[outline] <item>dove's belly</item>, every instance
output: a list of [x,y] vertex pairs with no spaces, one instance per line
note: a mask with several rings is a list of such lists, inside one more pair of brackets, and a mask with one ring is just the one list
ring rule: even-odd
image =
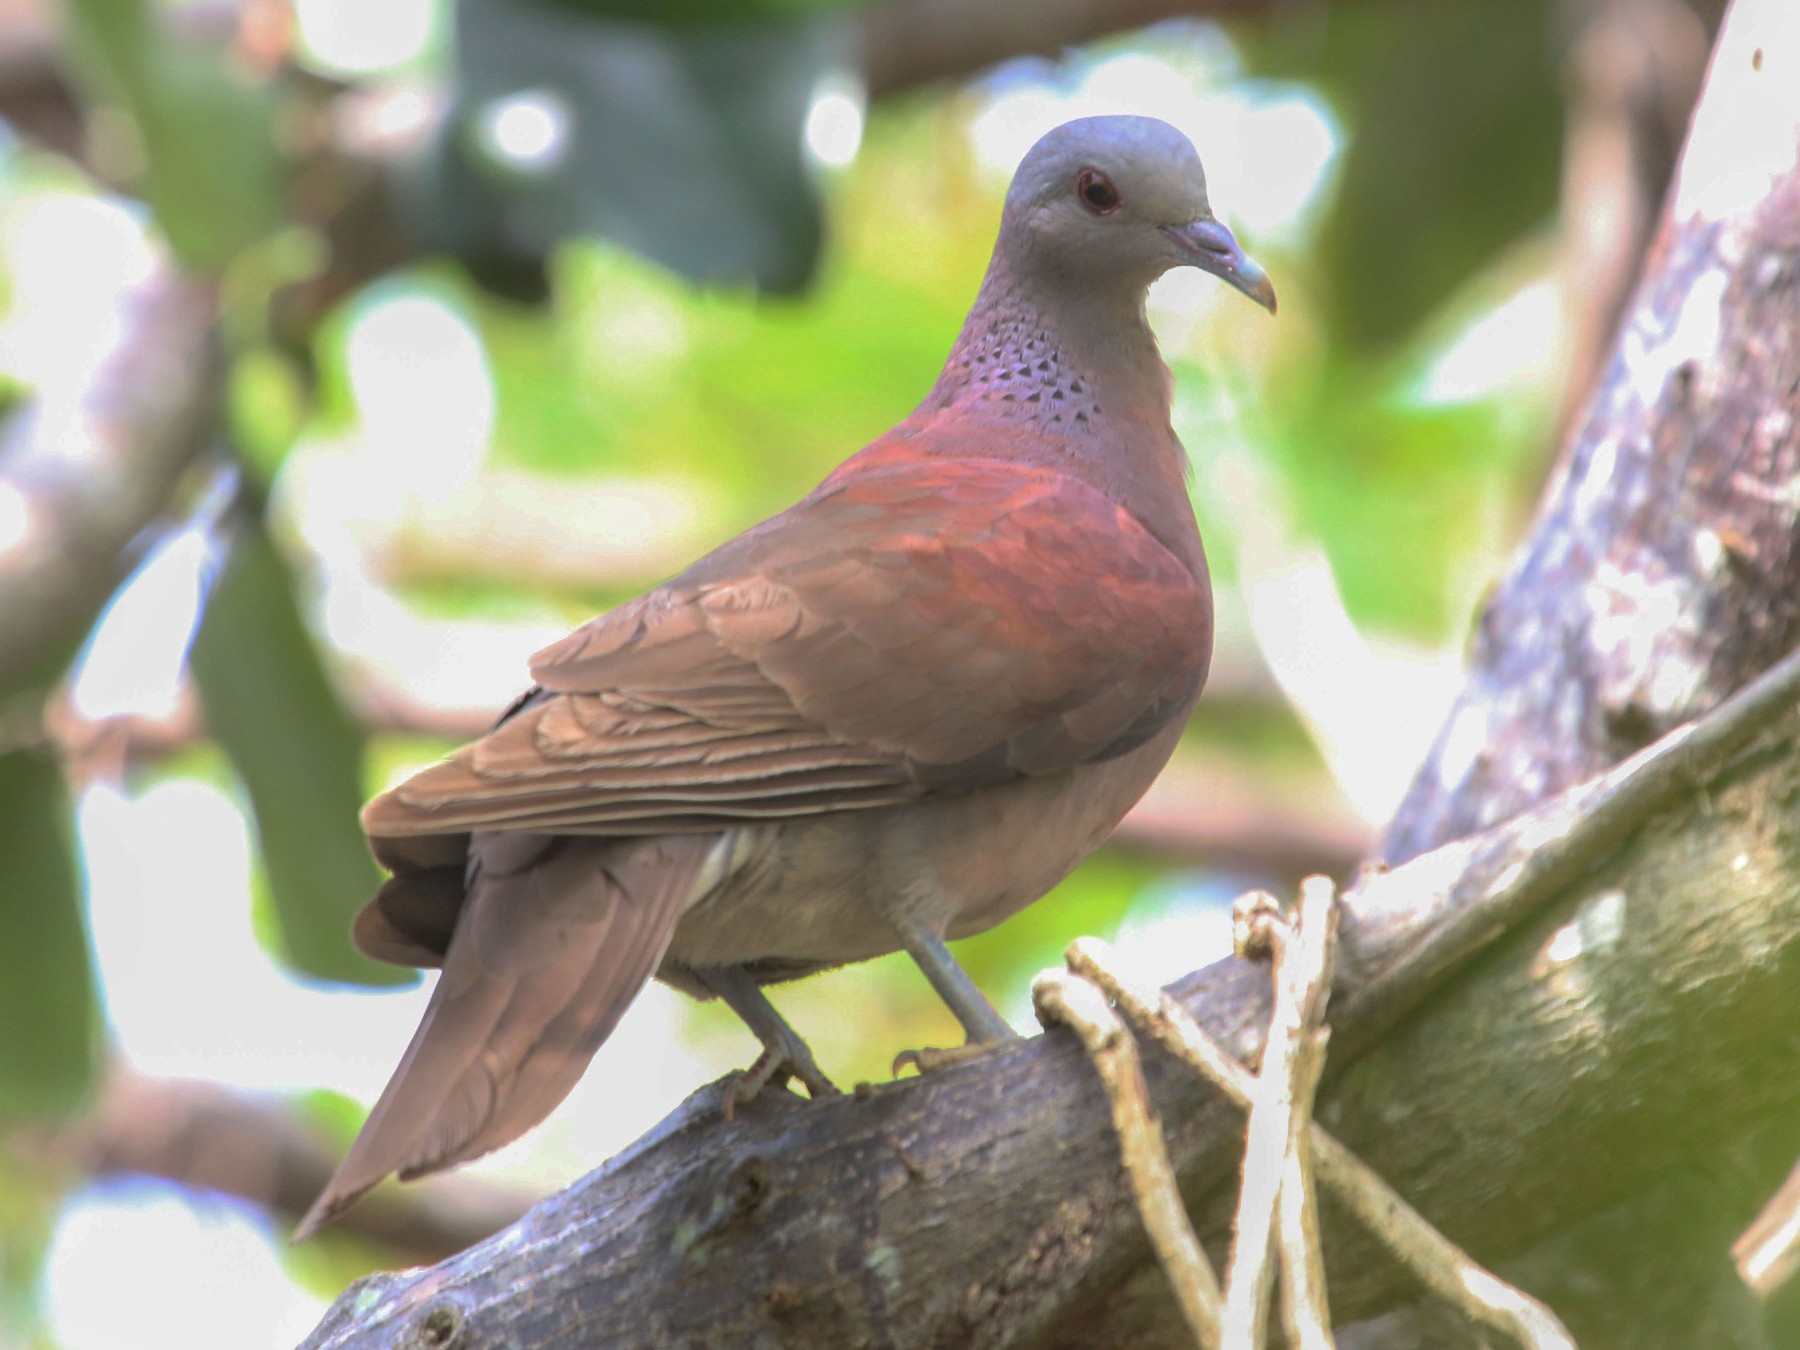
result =
[[739,829],[730,843],[726,874],[697,896],[679,922],[658,975],[681,988],[693,988],[682,968],[749,964],[767,982],[899,950],[892,914],[909,911],[956,938],[984,931],[1041,897],[1105,839],[1168,761],[1185,719],[1136,750],[1104,763],[964,795],[929,798],[898,806]]

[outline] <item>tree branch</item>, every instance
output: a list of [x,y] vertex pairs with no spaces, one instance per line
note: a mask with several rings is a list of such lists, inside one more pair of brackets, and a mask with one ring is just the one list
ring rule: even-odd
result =
[[[1509,1334],[1522,1345],[1564,1345],[1568,1336],[1538,1302],[1499,1282],[1429,1225],[1396,1191],[1314,1121],[1308,1120],[1308,1149],[1319,1178],[1341,1206],[1415,1274],[1421,1283],[1475,1324],[1484,1324]],[[1148,1034],[1185,1065],[1216,1086],[1240,1108],[1250,1108],[1257,1078],[1230,1056],[1166,992],[1151,998],[1109,972],[1105,943],[1085,937],[1071,944],[1066,956],[1070,970],[1102,988],[1135,1030]],[[1289,1341],[1297,1348],[1319,1339],[1325,1325],[1323,1269],[1312,1269],[1320,1251],[1305,1162],[1297,1156],[1300,1186],[1284,1181],[1283,1206],[1300,1210],[1292,1224],[1308,1254],[1297,1260],[1284,1258],[1283,1275],[1316,1307],[1314,1328],[1289,1328]],[[1322,1059],[1325,1032],[1319,1031],[1310,1050]],[[1310,1118],[1315,1081],[1307,1094],[1306,1110]]]
[[176,480],[213,434],[224,363],[213,327],[216,304],[211,288],[159,269],[120,296],[117,334],[94,352],[88,369],[73,373],[68,389],[38,390],[0,433],[0,692],[26,687],[39,695],[87,630],[94,615],[131,566],[128,544],[163,508]]
[[[1746,682],[1800,640],[1800,503],[1800,57],[1800,15],[1777,0],[1741,0],[1724,22],[1674,186],[1612,356],[1571,433],[1530,541],[1481,620],[1471,677],[1383,843],[1394,861],[1486,825],[1617,759]],[[1652,1333],[1671,1346],[1717,1342],[1745,1290],[1722,1256],[1767,1184],[1767,1148],[1791,1162],[1800,1138],[1726,1123],[1703,1162],[1709,1182],[1697,1191],[1672,1169],[1583,1226],[1552,1235],[1519,1260],[1559,1283],[1567,1314],[1580,1303],[1601,1336],[1638,1342]],[[1368,1330],[1370,1345],[1417,1338],[1421,1332],[1391,1322]],[[1469,1344],[1453,1330],[1431,1333],[1432,1343]]]
[[1482,616],[1468,683],[1384,839],[1384,857],[1396,862],[1494,822],[1602,768],[1711,707],[1794,646],[1800,626],[1800,186],[1800,36],[1786,0],[1739,0],[1726,21],[1647,269],[1606,370],[1565,448],[1528,544]]
[[[40,1161],[76,1168],[85,1175],[146,1174],[247,1200],[290,1222],[302,1215],[330,1176],[337,1160],[318,1130],[303,1122],[288,1104],[235,1092],[210,1083],[152,1078],[115,1063],[93,1110],[78,1120],[49,1131],[16,1136],[7,1142]],[[345,1219],[346,1229],[416,1261],[441,1260],[518,1220],[528,1201],[467,1176],[445,1177],[412,1193],[386,1187]]]
[[1179,17],[1221,17],[1268,14],[1276,5],[1270,0],[1050,0],[1009,0],[973,5],[961,0],[884,0],[862,15],[859,47],[870,98],[882,98],[940,81],[968,76],[998,62],[1022,56],[1058,57],[1065,48],[1112,34]]
[[1560,425],[1566,430],[1591,393],[1638,280],[1701,81],[1710,47],[1710,29],[1687,0],[1560,0],[1560,16],[1569,33],[1563,62],[1566,111],[1560,215],[1563,235],[1560,282],[1570,334]]
[[[1346,897],[1334,1049],[1390,1038],[1349,1073],[1336,1063],[1320,1109],[1338,1134],[1433,1216],[1501,1251],[1599,1204],[1669,1162],[1669,1148],[1598,1148],[1592,1134],[1624,1130],[1657,1092],[1656,1129],[1673,1113],[1691,1134],[1722,1114],[1792,1111],[1800,1102],[1794,1048],[1752,1030],[1792,1002],[1800,950],[1800,844],[1765,807],[1795,789],[1800,658],[1686,735],[1487,834],[1364,881]],[[522,1345],[649,1344],[986,1346],[1148,1344],[1176,1322],[1119,1177],[1107,1110],[1066,1038],[1044,1036],[959,1066],[819,1104],[774,1096],[725,1123],[715,1084],[633,1148],[495,1239],[428,1271],[373,1277],[346,1292],[308,1346],[384,1345],[423,1318],[450,1316],[479,1341]],[[1184,1191],[1214,1243],[1228,1220],[1216,1194],[1241,1150],[1238,1113],[1157,1055],[1145,1067]],[[1235,1055],[1253,1062],[1269,1009],[1266,971],[1227,961],[1181,983],[1177,995]],[[1402,1287],[1352,1231],[1332,1238],[1335,1304],[1351,1315],[1384,1306]],[[1472,982],[1456,983],[1446,952],[1468,961],[1471,933],[1492,941],[1519,925]],[[1683,1078],[1668,1063],[1705,1031],[1719,1067]],[[1738,872],[1729,923],[1719,923],[1721,858],[1755,858]],[[1590,1077],[1578,1111],[1545,1109],[1577,1065]],[[1621,1034],[1610,1055],[1585,1028],[1598,999]],[[1550,838],[1562,840],[1567,871],[1526,866]],[[1622,829],[1677,803],[1608,863]],[[1745,1075],[1783,1086],[1746,1102]],[[1694,782],[1709,784],[1709,810],[1687,800]],[[1429,993],[1431,1012],[1391,1028]],[[1465,1149],[1485,1148],[1491,1166],[1468,1167]],[[1653,908],[1618,899],[1654,889]]]
[[1099,986],[1062,969],[1041,971],[1032,986],[1033,1003],[1044,1028],[1062,1024],[1075,1032],[1088,1054],[1109,1102],[1123,1167],[1141,1218],[1185,1321],[1200,1347],[1215,1347],[1220,1339],[1223,1304],[1219,1279],[1191,1227],[1144,1080],[1136,1041]]

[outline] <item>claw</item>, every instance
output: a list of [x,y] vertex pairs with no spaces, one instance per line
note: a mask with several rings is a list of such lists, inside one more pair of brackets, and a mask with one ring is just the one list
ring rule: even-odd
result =
[[802,1043],[799,1055],[766,1048],[749,1067],[736,1075],[725,1089],[722,1105],[725,1118],[731,1120],[737,1108],[750,1104],[770,1082],[794,1079],[806,1088],[810,1099],[843,1094],[818,1067]]
[[910,1067],[922,1074],[975,1058],[994,1048],[992,1043],[971,1041],[960,1046],[946,1047],[924,1047],[903,1051],[894,1058],[891,1073],[897,1078],[904,1068]]

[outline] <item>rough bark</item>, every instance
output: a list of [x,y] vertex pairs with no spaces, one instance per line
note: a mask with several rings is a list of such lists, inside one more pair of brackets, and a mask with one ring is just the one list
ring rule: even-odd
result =
[[[1492,1259],[1593,1215],[1671,1166],[1697,1166],[1723,1129],[1769,1128],[1799,1139],[1800,1057],[1792,1040],[1764,1030],[1791,1020],[1800,961],[1799,716],[1800,662],[1759,705],[1665,742],[1614,776],[1582,786],[1493,832],[1366,880],[1347,904],[1343,968],[1334,1000],[1334,1080],[1322,1096],[1321,1117],[1476,1254]],[[774,1095],[727,1123],[708,1088],[652,1136],[489,1242],[429,1270],[373,1277],[346,1292],[308,1346],[375,1346],[430,1333],[466,1346],[1045,1346],[1173,1344],[1174,1312],[1123,1187],[1105,1105],[1073,1040],[1056,1034],[930,1075],[814,1105]],[[1214,1094],[1153,1053],[1146,1069],[1179,1175],[1210,1241],[1223,1238],[1242,1125]],[[1178,992],[1227,1045],[1252,1058],[1268,1011],[1267,971],[1230,961],[1190,977]],[[1357,1235],[1331,1231],[1334,1306],[1348,1316],[1378,1310],[1406,1292]],[[1735,877],[1734,905],[1719,915],[1719,876]],[[1749,748],[1714,731],[1729,724],[1761,737]],[[1778,1184],[1785,1157],[1756,1183]]]
[[[1482,618],[1470,680],[1385,840],[1386,857],[1398,860],[1506,816],[1717,702],[1795,644],[1800,462],[1800,26],[1792,7],[1742,2],[1727,21],[1653,250],[1609,364],[1569,439],[1528,546]],[[1552,1281],[1544,1291],[1602,1344],[1639,1344],[1649,1327],[1668,1344],[1752,1344],[1760,1318],[1726,1256],[1743,1223],[1742,1196],[1764,1182],[1768,1148],[1793,1150],[1792,1138],[1725,1124],[1693,1169],[1650,1179],[1606,1213],[1552,1234],[1518,1261]],[[1426,1343],[1448,1347],[1474,1343],[1466,1332],[1422,1329],[1422,1315],[1404,1312],[1362,1329],[1345,1346]],[[1721,878],[1721,910],[1735,902],[1735,875]]]
[[1385,837],[1383,854],[1391,863],[1481,829],[1606,766],[1715,704],[1793,647],[1800,630],[1800,168],[1800,33],[1782,0],[1745,0],[1727,19],[1684,157],[1640,286],[1606,369],[1571,437],[1524,551],[1482,616],[1468,682]]

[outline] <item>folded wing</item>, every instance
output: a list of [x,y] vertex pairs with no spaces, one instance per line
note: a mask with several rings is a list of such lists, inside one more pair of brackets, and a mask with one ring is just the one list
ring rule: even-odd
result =
[[370,804],[364,824],[376,839],[492,829],[618,835],[716,830],[737,823],[893,804],[922,795],[1060,771],[1137,746],[1189,706],[1204,677],[1212,636],[1206,586],[1129,514],[1097,490],[1069,476],[1012,463],[876,457],[850,466],[796,507],[750,531],[660,588],[591,622],[534,659],[538,690],[492,733]]

